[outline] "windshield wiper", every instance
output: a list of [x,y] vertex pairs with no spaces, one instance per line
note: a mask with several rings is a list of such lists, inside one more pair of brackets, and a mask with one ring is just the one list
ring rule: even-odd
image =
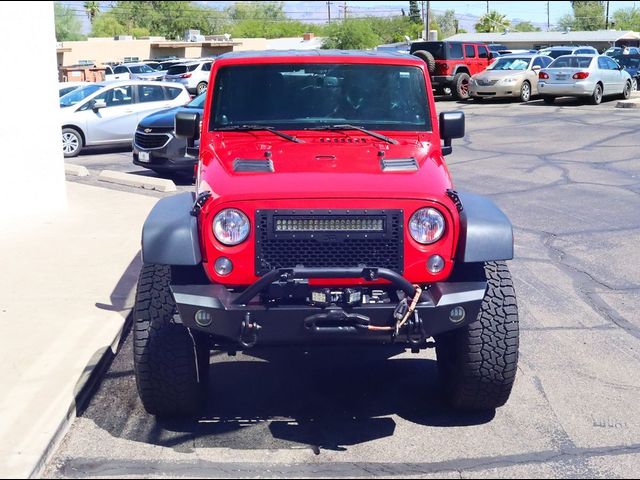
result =
[[262,125],[254,125],[245,124],[241,125],[235,125],[219,127],[214,130],[219,131],[267,131],[276,135],[280,137],[296,143],[305,143],[304,141],[298,138],[275,129],[275,128]]
[[305,130],[356,130],[381,140],[391,144],[398,144],[397,140],[391,138],[376,132],[371,131],[355,125],[347,124],[338,124],[336,125],[327,125],[323,126],[306,128]]

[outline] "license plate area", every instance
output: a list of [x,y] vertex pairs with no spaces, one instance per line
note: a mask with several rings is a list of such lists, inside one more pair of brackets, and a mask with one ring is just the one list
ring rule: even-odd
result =
[[149,162],[149,154],[150,153],[141,151],[138,155],[139,161],[144,162]]

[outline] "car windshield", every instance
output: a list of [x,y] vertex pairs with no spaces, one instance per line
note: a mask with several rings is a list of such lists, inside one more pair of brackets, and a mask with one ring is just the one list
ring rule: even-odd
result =
[[153,69],[147,65],[138,65],[134,66],[129,66],[130,71],[135,74],[144,73],[154,73]]
[[83,100],[89,96],[102,88],[104,86],[97,84],[92,84],[74,90],[59,98],[60,107],[66,107],[74,105]]
[[629,68],[640,68],[640,57],[633,57],[625,56],[618,59],[618,62],[621,66]]
[[505,57],[501,57],[494,63],[489,67],[492,70],[526,70],[531,60],[530,58],[521,58]]
[[565,56],[564,57],[560,57],[553,61],[547,68],[588,68],[595,57]]
[[204,92],[196,97],[190,102],[184,107],[188,108],[203,109],[204,107],[204,103],[206,99],[206,92]]
[[281,129],[299,129],[346,124],[354,125],[371,130],[426,131],[431,130],[427,93],[422,69],[411,66],[345,64],[267,64],[228,66],[220,69],[216,76],[210,125],[210,129],[225,128],[250,124]]

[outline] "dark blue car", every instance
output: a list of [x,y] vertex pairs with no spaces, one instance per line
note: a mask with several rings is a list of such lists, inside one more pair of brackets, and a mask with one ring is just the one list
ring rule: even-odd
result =
[[631,75],[632,81],[632,90],[638,90],[638,83],[640,80],[640,55],[623,55],[616,59],[621,66]]

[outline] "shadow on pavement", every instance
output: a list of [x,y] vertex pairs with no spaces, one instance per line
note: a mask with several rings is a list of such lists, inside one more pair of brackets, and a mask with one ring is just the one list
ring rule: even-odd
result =
[[78,156],[80,157],[92,155],[103,154],[124,153],[132,151],[132,147],[131,143],[127,144],[106,146],[94,146],[84,147]]
[[192,185],[196,182],[191,172],[187,173],[164,173],[156,172],[149,170],[144,169],[142,170],[138,170],[127,172],[128,173],[141,176],[156,178],[162,178],[171,180],[178,186],[187,186]]
[[251,355],[232,357],[217,352],[213,354],[208,387],[208,402],[202,416],[196,419],[158,421],[144,411],[137,394],[132,365],[132,342],[129,336],[83,416],[115,437],[143,443],[169,447],[182,452],[192,452],[196,448],[224,447],[243,450],[310,447],[317,453],[322,449],[340,451],[350,446],[394,435],[396,424],[393,415],[415,424],[447,427],[483,424],[493,419],[495,411],[478,414],[469,414],[452,411],[442,400],[435,361],[425,358],[425,354],[401,358],[392,358],[399,350],[361,347],[331,348],[317,348],[308,353],[298,349],[278,348],[251,351]]

